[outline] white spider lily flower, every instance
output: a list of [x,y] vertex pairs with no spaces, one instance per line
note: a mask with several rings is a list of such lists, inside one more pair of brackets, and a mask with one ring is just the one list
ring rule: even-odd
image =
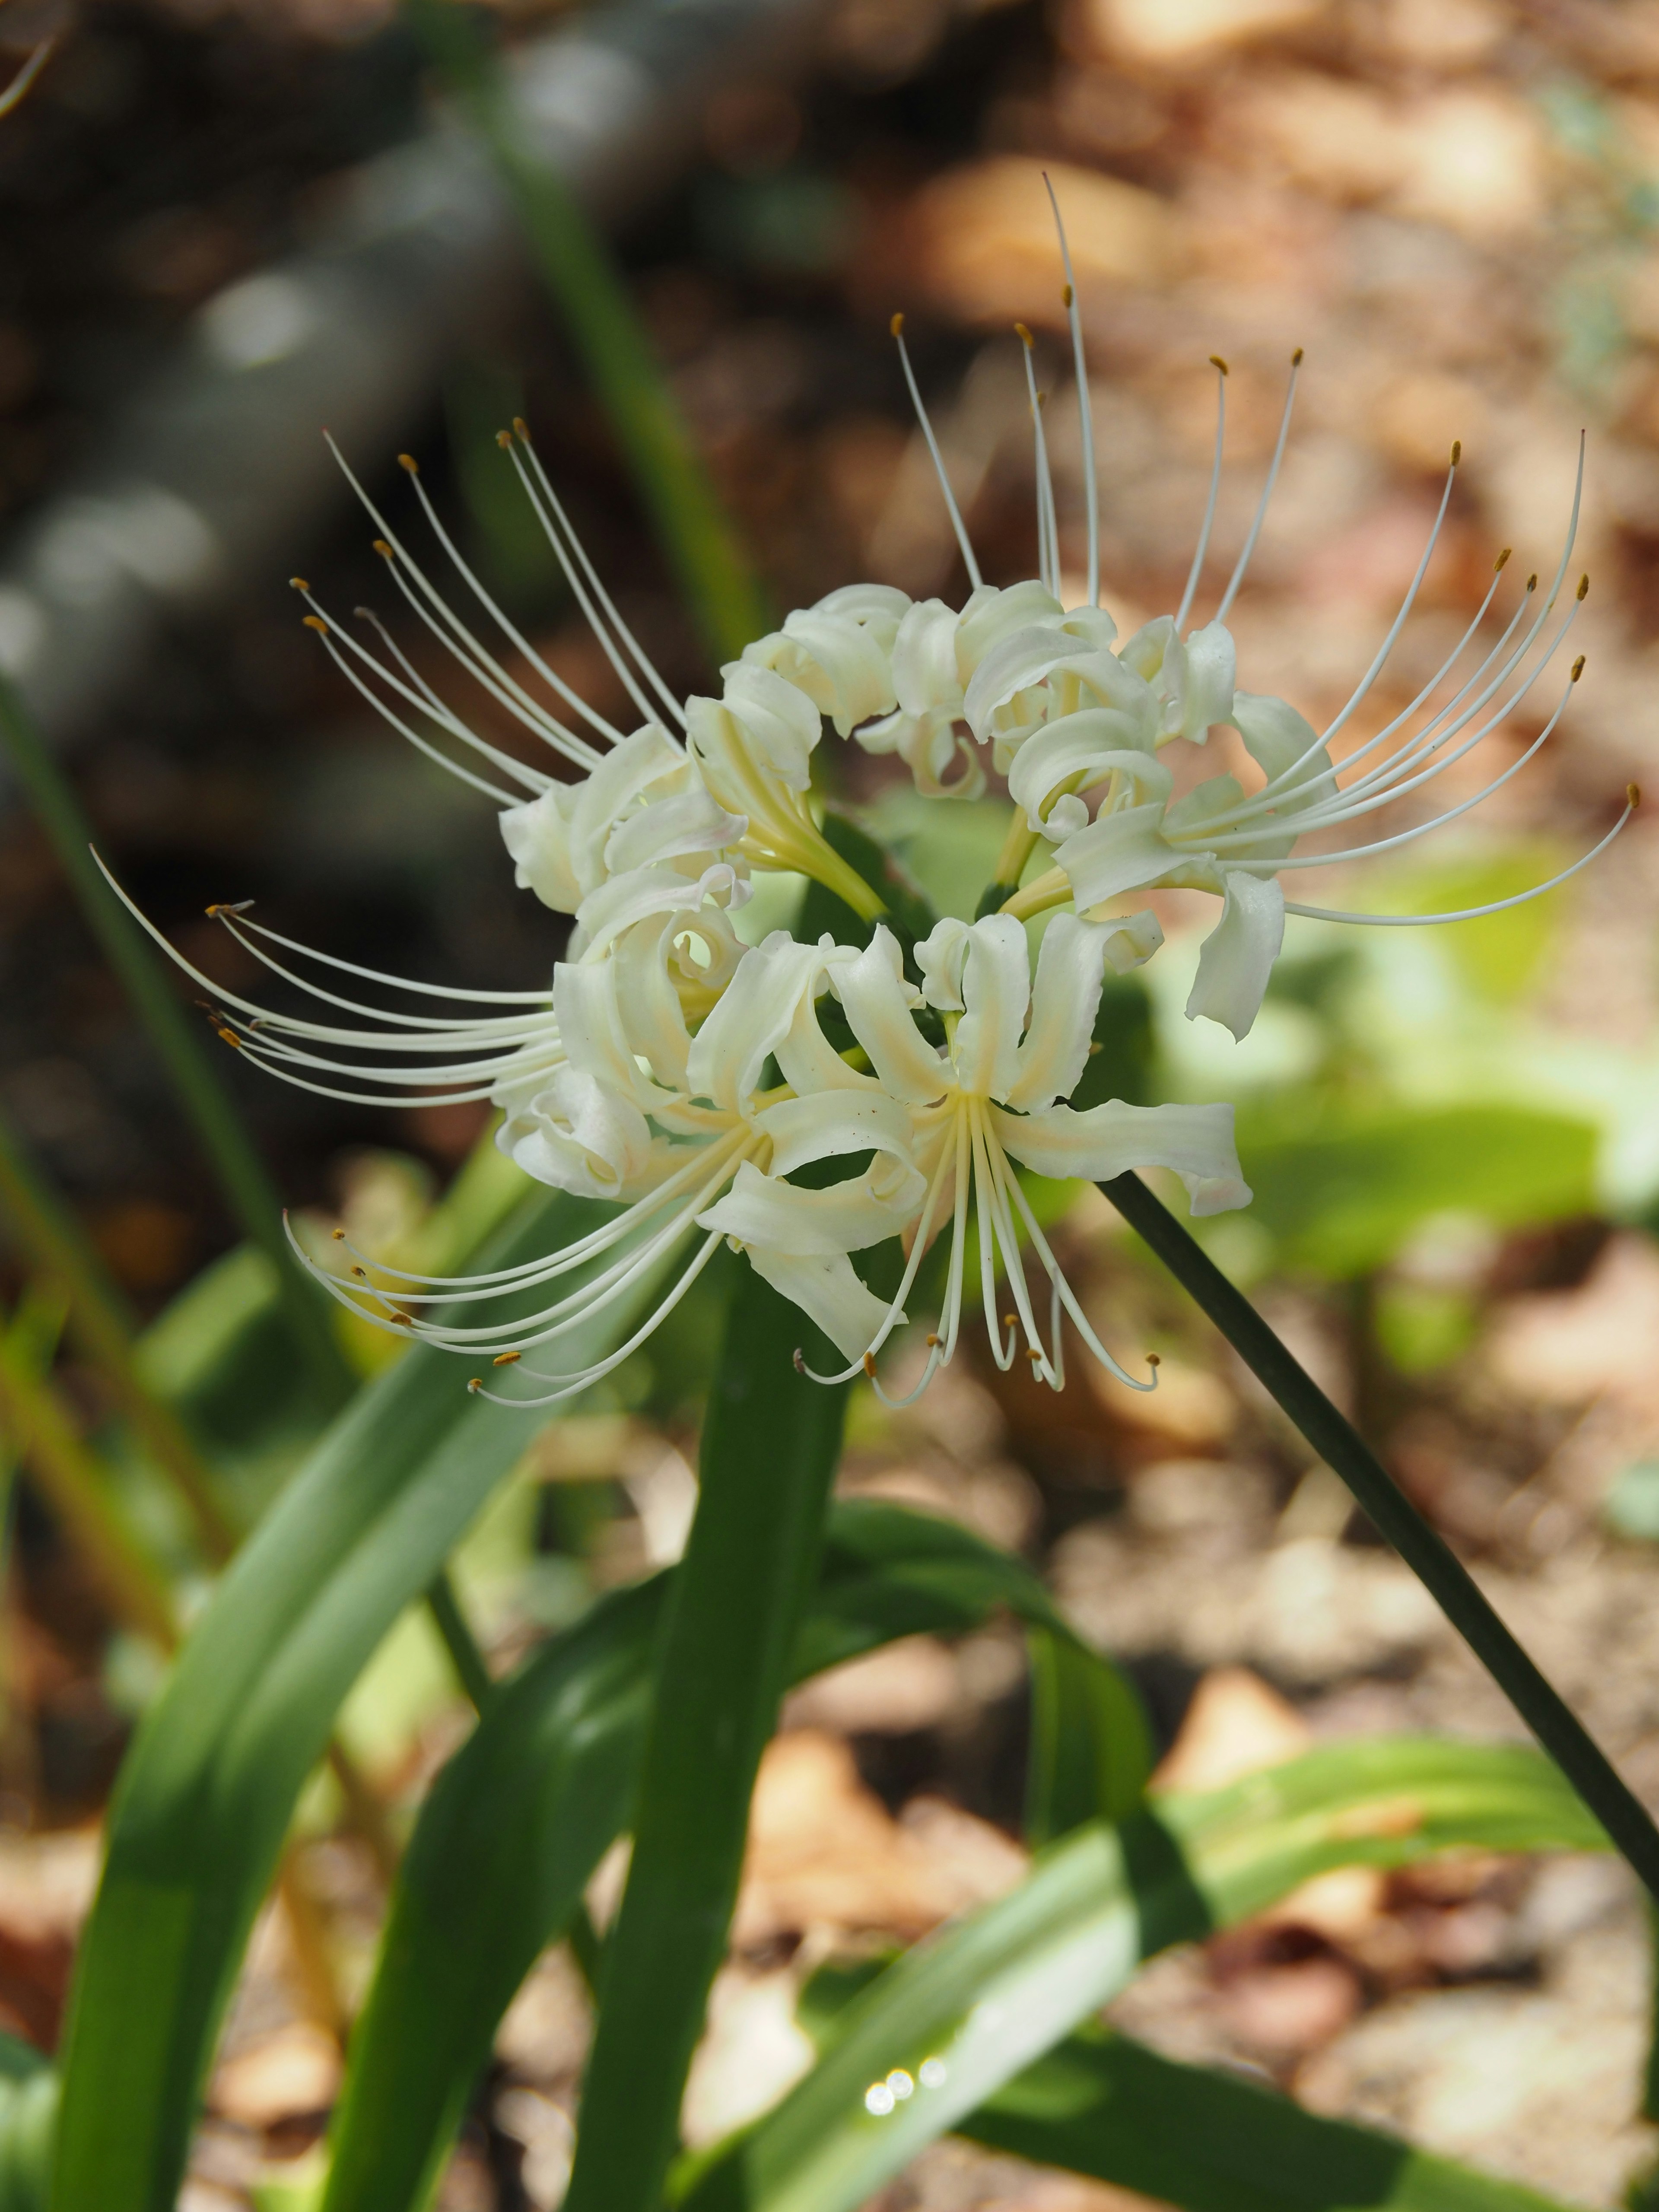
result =
[[801,872],[826,884],[866,921],[885,911],[880,896],[824,840],[811,807],[811,760],[827,717],[843,738],[858,725],[893,708],[891,651],[900,623],[910,603],[904,593],[890,587],[868,585],[847,587],[787,617],[782,629],[747,646],[740,659],[723,665],[721,698],[693,697],[687,702],[688,743],[703,783],[718,805],[747,822],[739,848],[756,866]]
[[[705,1268],[724,1237],[742,1242],[756,1267],[847,1349],[866,1340],[889,1310],[858,1279],[847,1254],[896,1236],[915,1214],[925,1186],[911,1156],[910,1120],[900,1102],[877,1095],[850,1113],[835,1101],[762,1086],[770,1060],[834,972],[860,956],[828,938],[804,945],[781,931],[743,954],[694,1033],[687,1016],[685,937],[709,926],[707,911],[637,926],[611,957],[559,963],[552,993],[564,1057],[545,1079],[502,1086],[507,1114],[498,1140],[528,1175],[566,1191],[621,1202],[622,1210],[599,1230],[544,1259],[491,1276],[454,1279],[368,1267],[356,1279],[327,1278],[330,1292],[374,1325],[458,1352],[487,1355],[551,1389],[501,1402],[555,1404],[597,1381],[644,1341]],[[560,1373],[520,1363],[550,1350],[597,1310],[640,1294],[699,1230],[702,1234],[647,1319],[617,1351],[580,1370]],[[871,1162],[830,1188],[805,1193],[787,1245],[768,1237],[764,1194],[776,1178],[821,1160],[868,1152]],[[525,1296],[602,1260],[599,1273],[531,1312],[472,1324],[458,1310]]]
[[967,688],[987,654],[1008,635],[1045,619],[1060,619],[1064,611],[1045,583],[1028,580],[1004,589],[977,584],[959,612],[938,598],[912,604],[899,623],[891,648],[892,690],[897,708],[854,729],[859,745],[873,755],[896,754],[910,768],[918,790],[925,796],[972,799],[982,795],[987,781],[969,735],[965,734]]
[[689,757],[659,723],[651,721],[629,737],[580,782],[550,784],[537,796],[504,810],[500,817],[502,837],[515,866],[515,880],[555,911],[581,916],[583,903],[617,875],[666,862],[680,873],[696,878],[738,844],[748,826],[744,817],[726,812],[703,787]]
[[[1231,1105],[1136,1108],[1115,1101],[1080,1111],[1064,1104],[1086,1063],[1107,962],[1122,969],[1146,957],[1160,939],[1152,917],[1102,923],[1061,914],[1045,933],[1034,986],[1024,927],[1006,915],[942,922],[917,951],[926,984],[920,993],[906,981],[897,941],[881,927],[865,951],[830,969],[830,982],[872,1073],[866,1074],[829,1049],[813,1011],[803,1002],[787,1036],[775,1047],[780,1067],[816,1116],[829,1120],[898,1100],[909,1114],[911,1158],[921,1181],[905,1226],[909,1256],[899,1290],[860,1345],[839,1340],[853,1362],[837,1381],[863,1370],[875,1378],[875,1358],[899,1323],[926,1249],[950,1222],[951,1240],[943,1311],[915,1395],[954,1355],[961,1325],[970,1202],[978,1234],[981,1297],[995,1357],[1007,1369],[1022,1332],[1031,1367],[1056,1389],[1064,1384],[1060,1331],[1062,1309],[1108,1370],[1139,1389],[1097,1337],[1035,1218],[1011,1161],[1047,1176],[1104,1178],[1138,1166],[1164,1164],[1181,1176],[1200,1214],[1249,1202],[1233,1143]],[[774,1178],[753,1177],[703,1218],[755,1248],[801,1249],[832,1218],[823,1194]],[[1018,1248],[1022,1224],[1051,1285],[1047,1343],[1034,1311]],[[929,1042],[915,1018],[925,1006],[943,1016],[944,1048]],[[998,1273],[1006,1276],[1015,1312],[1000,1323],[994,1297]],[[846,1143],[866,1142],[849,1117]]]

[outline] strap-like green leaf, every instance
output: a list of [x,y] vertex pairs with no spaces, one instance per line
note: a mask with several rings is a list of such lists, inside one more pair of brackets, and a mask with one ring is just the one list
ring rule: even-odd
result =
[[[325,2212],[404,2212],[416,2204],[447,2147],[472,2080],[487,2058],[496,2025],[538,1952],[562,1931],[601,1853],[623,1826],[642,1733],[653,1638],[666,1577],[605,1601],[575,1630],[543,1648],[509,1684],[498,1686],[478,1727],[439,1779],[419,1819],[395,1890],[374,1987],[354,2039],[345,2092],[336,2120]],[[1041,1581],[1030,1569],[957,1525],[886,1503],[847,1500],[831,1513],[817,1595],[796,1644],[796,1680],[910,1633],[968,1632],[1005,1607],[1037,1623],[1057,1643],[1064,1628]],[[1105,1662],[1079,1652],[1079,1661],[1116,1684],[1131,1746],[1145,1744],[1146,1730],[1130,1686]]]
[[933,2140],[951,2130],[1121,1989],[1146,1955],[1254,1913],[1310,1876],[1343,1862],[1397,1865],[1454,1845],[1503,1850],[1605,1847],[1606,1838],[1553,1767],[1527,1748],[1387,1739],[1329,1748],[1206,1797],[1163,1799],[1115,1828],[1086,1825],[1048,1850],[1020,1888],[904,1955],[848,2008],[844,2029],[820,2065],[726,2155],[683,2178],[683,2201],[696,2212],[852,2212]]
[[[402,1608],[422,1592],[496,1480],[525,1447],[532,1419],[469,1395],[460,1362],[417,1347],[360,1397],[332,1428],[230,1569],[133,1744],[112,1810],[105,1877],[81,1948],[65,2057],[62,2124],[52,2203],[57,2212],[171,2212],[215,2032],[301,1785],[323,1751],[342,1698]],[[508,1266],[582,1232],[594,1209],[548,1193],[527,1201],[487,1261]],[[590,1358],[626,1319],[611,1309],[589,1324]]]
[[45,2212],[49,2186],[53,2136],[58,2106],[58,2080],[47,2060],[29,2045],[9,2034],[0,2033],[0,2212]]
[[957,2130],[992,2148],[1114,2183],[1193,2212],[1565,2212],[1560,2204],[1523,2186],[1425,2153],[1379,2131],[1314,2116],[1283,2097],[1213,2069],[1173,2062],[1124,2037],[1092,2033],[1067,2039],[963,2121]]

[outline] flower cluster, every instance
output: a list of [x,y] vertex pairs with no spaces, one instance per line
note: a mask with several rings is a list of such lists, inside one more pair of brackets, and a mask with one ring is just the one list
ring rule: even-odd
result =
[[[355,479],[391,578],[413,616],[548,763],[535,766],[478,733],[371,615],[365,642],[295,580],[313,628],[345,678],[415,745],[495,801],[518,884],[571,925],[550,992],[446,992],[306,951],[229,905],[210,909],[249,953],[312,1000],[306,1017],[264,1008],[190,971],[222,1006],[221,1031],[273,1075],[328,1096],[406,1104],[488,1100],[501,1111],[497,1141],[529,1177],[614,1206],[593,1232],[525,1265],[458,1281],[357,1266],[324,1279],[337,1297],[375,1325],[520,1370],[548,1405],[589,1385],[640,1345],[727,1241],[866,1373],[906,1316],[927,1252],[947,1237],[943,1296],[913,1395],[956,1351],[970,1255],[994,1357],[1062,1385],[1062,1316],[1109,1371],[1142,1389],[1097,1337],[1043,1236],[1019,1174],[1098,1179],[1156,1164],[1180,1176],[1199,1215],[1248,1203],[1227,1105],[1068,1103],[1091,1052],[1104,981],[1155,956],[1163,931],[1133,897],[1155,886],[1199,889],[1219,902],[1186,1010],[1245,1036],[1255,1018],[1285,929],[1285,874],[1392,848],[1463,812],[1513,775],[1556,726],[1579,661],[1528,751],[1441,814],[1370,842],[1297,849],[1417,792],[1509,720],[1559,653],[1585,586],[1559,612],[1578,510],[1549,586],[1532,576],[1487,642],[1507,554],[1465,635],[1409,706],[1339,760],[1332,743],[1364,705],[1414,605],[1448,509],[1457,449],[1430,540],[1396,618],[1347,704],[1319,732],[1285,700],[1239,690],[1228,615],[1254,550],[1286,442],[1296,373],[1255,522],[1212,620],[1190,628],[1220,477],[1227,368],[1218,360],[1215,476],[1182,604],[1122,641],[1098,596],[1098,528],[1088,460],[1089,578],[1083,604],[1066,606],[1030,334],[1022,329],[1036,441],[1039,576],[1001,588],[984,583],[942,465],[938,471],[973,588],[961,608],[864,583],[797,611],[721,670],[720,696],[678,700],[643,652],[586,556],[520,422],[500,441],[639,723],[620,729],[581,700],[494,603],[446,531],[410,459],[403,463],[434,539],[504,642],[505,658],[471,630]],[[1004,779],[1016,816],[979,919],[942,919],[917,943],[902,937],[882,896],[825,838],[812,770],[825,732],[903,763],[925,798],[961,805]],[[835,892],[858,926],[807,942],[779,930],[750,946],[733,927],[757,870],[796,870]],[[1164,749],[1176,738],[1203,746],[1218,727],[1236,731],[1261,781],[1216,774],[1178,798]],[[562,1367],[560,1345],[607,1306],[629,1316],[645,1302],[649,1316],[600,1362]],[[904,1257],[897,1291],[878,1296],[854,1260],[896,1241]],[[443,1010],[392,1013],[350,993],[367,982]],[[1091,452],[1080,328],[1067,286],[1087,453]],[[1034,1297],[1025,1247],[1048,1291]]]

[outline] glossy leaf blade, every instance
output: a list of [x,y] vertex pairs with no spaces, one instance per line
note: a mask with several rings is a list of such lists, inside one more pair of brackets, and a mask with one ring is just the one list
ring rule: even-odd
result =
[[[171,2212],[216,2027],[301,1788],[325,1747],[338,1705],[400,1610],[425,1587],[493,1486],[525,1447],[535,1419],[468,1395],[460,1362],[418,1347],[356,1401],[330,1431],[229,1570],[130,1752],[111,1814],[105,1877],[82,1944],[65,2051],[63,2110],[53,2212]],[[581,1232],[594,1209],[538,1193],[487,1257],[507,1266]],[[595,1345],[617,1323],[607,1313],[591,1324]]]
[[1315,1875],[1343,1863],[1397,1865],[1455,1845],[1505,1850],[1605,1847],[1607,1839],[1553,1767],[1529,1749],[1388,1739],[1325,1750],[1205,1797],[1164,1797],[1115,1829],[1090,1824],[1050,1849],[1021,1887],[903,1956],[848,2008],[845,2028],[819,2066],[723,2159],[688,2180],[682,2201],[696,2212],[849,2212],[1121,1989],[1145,1956],[1246,1917]]
[[[539,1951],[564,1930],[594,1863],[625,1821],[645,1722],[653,1651],[665,1577],[608,1601],[577,1628],[538,1651],[511,1681],[497,1686],[480,1724],[438,1780],[418,1821],[395,1890],[374,1983],[353,2043],[345,2094],[334,2124],[326,2212],[409,2212],[447,2149],[467,2088],[487,2058],[499,2021]],[[885,1502],[846,1501],[831,1509],[817,1592],[795,1646],[795,1680],[918,1632],[965,1632],[1002,1608],[1060,1629],[1051,1598],[1031,1570],[959,1527]]]
[[816,1578],[830,1486],[838,1458],[847,1390],[814,1383],[793,1364],[798,1345],[821,1370],[834,1362],[834,1350],[788,1302],[752,1270],[744,1270],[729,1310],[726,1343],[712,1386],[703,1428],[698,1507],[665,1613],[653,1710],[642,1759],[629,1875],[604,1960],[595,2040],[583,2088],[581,2127],[568,2201],[569,2212],[653,2212],[676,2146],[683,2089],[737,1895],[755,1775],[787,1679],[799,1631]]
[[1190,2212],[1564,2212],[1563,2206],[1528,2188],[1431,2154],[1380,2131],[1312,2115],[1288,2100],[1232,2075],[1167,2058],[1128,2039],[1109,2034],[1071,2037],[963,2121],[958,2131],[991,2148],[1134,2190]]

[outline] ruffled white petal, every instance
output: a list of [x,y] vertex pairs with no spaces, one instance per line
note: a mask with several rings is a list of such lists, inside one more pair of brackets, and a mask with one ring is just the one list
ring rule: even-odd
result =
[[1202,945],[1196,976],[1185,1010],[1189,1019],[1203,1015],[1226,1026],[1240,1041],[1249,1033],[1261,1004],[1272,968],[1282,945],[1285,915],[1284,894],[1276,878],[1252,877],[1237,871],[1228,871],[1221,918]]
[[848,1360],[858,1360],[889,1318],[889,1307],[861,1282],[845,1255],[798,1255],[753,1246],[748,1255],[750,1263],[773,1287],[803,1310]]
[[1244,1206],[1252,1196],[1239,1168],[1233,1132],[1233,1107],[1230,1104],[1170,1104],[1144,1109],[1112,1100],[1083,1111],[1059,1105],[1023,1118],[992,1108],[989,1120],[1007,1152],[1037,1173],[1059,1179],[1078,1177],[1099,1182],[1141,1167],[1161,1166],[1175,1170],[1188,1189],[1194,1216]]

